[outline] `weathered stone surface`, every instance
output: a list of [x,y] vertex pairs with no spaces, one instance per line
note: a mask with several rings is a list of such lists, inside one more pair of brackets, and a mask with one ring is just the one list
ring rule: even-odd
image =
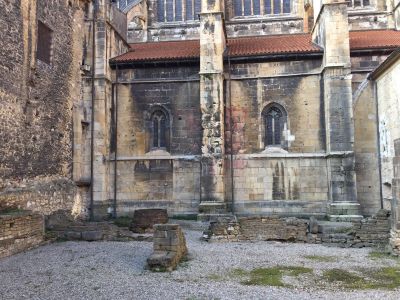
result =
[[400,139],[395,139],[394,144],[395,156],[393,160],[393,171],[392,190],[391,213],[391,227],[389,245],[393,254],[399,256],[400,254],[400,158],[399,160],[400,154]]
[[215,222],[211,222],[208,230],[204,233],[203,238],[208,241],[228,241],[251,240],[249,241],[262,240],[297,241],[306,241],[307,227],[307,222],[308,221],[294,218],[280,218],[276,216],[269,217],[243,217],[236,220],[235,218],[229,219],[220,219]]
[[308,230],[310,233],[314,234],[318,233],[318,221],[313,217],[311,217],[309,221],[309,225]]
[[83,231],[82,234],[82,239],[88,241],[94,241],[101,240],[103,237],[103,232],[101,231]]
[[153,247],[154,253],[147,259],[147,264],[150,269],[154,271],[171,271],[175,269],[180,261],[186,256],[187,250],[185,238],[182,230],[179,225],[175,224],[168,224],[164,225],[154,225],[154,230]]
[[348,247],[363,247],[382,246],[387,245],[389,240],[390,222],[390,213],[385,210],[381,210],[373,217],[346,223],[340,222],[318,221],[312,218],[308,221],[303,219],[293,218],[282,218],[278,216],[258,217],[244,217],[237,219],[221,218],[214,222],[211,222],[209,228],[203,233],[203,239],[210,241],[237,241],[246,240],[248,241],[273,240],[295,242],[320,243],[334,244],[339,246]]
[[168,222],[168,214],[166,209],[139,209],[135,210],[131,225],[130,226],[130,230],[137,233],[153,232],[153,226],[156,224],[164,224]]
[[[72,116],[73,108],[80,96],[81,65],[83,49],[82,45],[83,27],[83,1],[42,1],[28,0],[22,1],[1,2],[0,38],[2,45],[0,52],[0,103],[0,122],[1,126],[0,137],[0,206],[14,206],[47,214],[59,209],[72,210],[77,190],[72,179],[71,167],[73,151]],[[38,20],[51,29],[51,59],[49,64],[37,58],[38,28]]]
[[0,258],[12,255],[36,247],[42,243],[44,238],[44,220],[42,215],[26,211],[16,211],[18,212],[6,213],[0,213]]

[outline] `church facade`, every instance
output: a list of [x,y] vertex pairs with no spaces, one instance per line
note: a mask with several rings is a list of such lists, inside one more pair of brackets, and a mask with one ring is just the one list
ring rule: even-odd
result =
[[[136,10],[128,34],[131,51],[110,60],[115,76],[115,151],[111,155],[115,172],[110,173],[116,184],[114,204],[118,215],[128,213],[139,207],[165,207],[173,214],[218,214],[230,212],[241,215],[258,214],[329,217],[335,220],[345,220],[373,214],[382,206],[377,144],[365,145],[362,141],[376,129],[354,131],[353,95],[368,73],[383,61],[398,45],[400,34],[397,30],[396,12],[389,17],[382,12],[389,8],[386,3],[317,1],[313,3],[297,1],[152,1]],[[361,134],[355,142],[355,131]],[[366,113],[359,118],[369,118]]]
[[[77,8],[69,8],[68,23],[75,44],[60,43],[65,51],[57,48],[66,30],[56,30],[57,23],[46,22],[46,10],[37,18],[51,29],[47,36],[53,36],[53,46],[43,53],[49,61],[37,64],[48,72],[63,64],[62,53],[75,53],[67,64],[75,67],[56,76],[61,82],[67,73],[72,86],[59,97],[69,98],[67,108],[54,106],[52,116],[56,119],[62,115],[65,126],[55,129],[62,142],[41,143],[42,139],[37,139],[35,154],[44,166],[49,157],[52,168],[37,166],[28,174],[15,167],[14,159],[30,151],[12,152],[0,145],[4,154],[0,170],[9,170],[0,181],[0,204],[9,203],[50,214],[55,210],[64,209],[84,218],[99,219],[133,214],[137,208],[166,208],[170,215],[198,216],[207,219],[226,214],[245,215],[271,215],[326,218],[333,220],[352,220],[375,214],[381,207],[390,208],[391,188],[382,180],[380,141],[373,86],[366,87],[367,76],[400,46],[400,16],[399,1],[369,0],[336,1],[270,0],[122,0],[116,1],[98,0],[94,1],[73,1]],[[43,112],[50,109],[27,78],[25,86],[28,105],[32,89]],[[54,197],[63,199],[58,206],[43,208],[42,202],[53,203]],[[44,126],[50,130],[54,121],[43,118]],[[0,116],[7,121],[16,119],[7,112]],[[31,127],[25,125],[27,142],[31,137]],[[50,85],[47,95],[51,96],[57,85]],[[24,70],[37,75],[28,63]],[[32,66],[38,58],[31,56]],[[37,24],[36,18],[27,28]],[[43,158],[43,149],[50,149]],[[21,108],[22,121],[26,112]],[[62,164],[57,160],[62,153]],[[11,194],[17,200],[10,202]]]

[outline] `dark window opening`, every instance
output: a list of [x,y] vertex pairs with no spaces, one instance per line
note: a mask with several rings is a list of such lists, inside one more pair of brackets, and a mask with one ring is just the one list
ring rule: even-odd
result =
[[368,7],[372,4],[370,4],[370,0],[352,0],[348,2],[348,6],[352,8],[361,8]]
[[50,64],[51,60],[51,56],[52,36],[52,30],[43,23],[40,21],[38,21],[38,26],[37,47],[37,59],[42,61],[48,64]]
[[234,0],[234,10],[235,16],[269,15],[273,15],[288,14],[291,12],[291,0],[265,0],[262,4],[261,0]]
[[264,114],[265,130],[265,146],[282,146],[282,135],[286,121],[285,116],[281,109],[275,106],[271,106]]
[[198,19],[195,17],[200,13],[201,9],[201,0],[157,0],[157,18],[158,22],[177,22],[194,20]]
[[168,135],[167,117],[166,115],[163,111],[159,110],[155,112],[154,111],[152,118],[152,138],[153,142],[152,143],[153,148],[167,148],[167,133]]

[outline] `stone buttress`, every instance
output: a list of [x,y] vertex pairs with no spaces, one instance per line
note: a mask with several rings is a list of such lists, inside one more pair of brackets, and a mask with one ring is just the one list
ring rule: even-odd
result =
[[323,1],[312,33],[313,41],[324,49],[324,56],[322,68],[321,85],[324,108],[325,131],[328,173],[329,195],[328,214],[331,220],[346,220],[360,218],[360,206],[357,201],[354,150],[354,128],[352,110],[352,81],[350,57],[349,32],[347,2],[341,1],[337,2],[328,0]]
[[202,116],[202,125],[203,129],[202,144],[201,173],[201,201],[199,209],[200,213],[207,214],[216,214],[226,212],[224,177],[225,173],[224,158],[225,151],[224,146],[224,97],[223,84],[224,80],[223,69],[223,55],[226,43],[223,21],[223,5],[222,1],[208,0],[203,0],[200,15],[200,104]]

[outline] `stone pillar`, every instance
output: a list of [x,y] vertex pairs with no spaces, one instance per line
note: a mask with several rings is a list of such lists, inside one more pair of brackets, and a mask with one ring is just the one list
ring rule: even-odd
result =
[[[89,141],[89,145],[93,143],[93,149],[91,149],[93,156],[93,177],[90,182],[91,193],[93,196],[90,215],[94,219],[102,219],[107,218],[111,209],[109,174],[109,163],[108,163],[110,139],[109,132],[110,125],[111,89],[111,72],[108,71],[108,60],[106,48],[107,34],[107,9],[109,9],[109,0],[98,0],[92,2],[86,26],[88,28],[86,41],[88,49],[86,59],[88,65],[90,65],[90,71],[87,78],[83,82],[84,87],[83,102],[88,115],[89,126],[85,138]],[[90,179],[90,155],[84,163],[88,165],[85,171]],[[94,85],[92,91],[92,74],[94,77]],[[93,25],[94,27],[94,42],[93,39]],[[91,140],[92,136],[93,129],[93,141]],[[93,61],[93,51],[95,56]]]
[[400,139],[396,139],[394,143],[395,156],[393,160],[393,168],[394,176],[392,180],[392,192],[393,194],[391,206],[391,227],[389,244],[393,254],[400,255],[400,204],[399,206],[400,198]]
[[354,128],[352,102],[352,80],[351,72],[347,2],[341,1],[327,0],[322,2],[313,32],[313,41],[324,48],[322,80],[321,84],[323,88],[324,110],[326,134],[326,145],[330,202],[328,209],[329,217],[333,220],[348,220],[361,218],[360,213],[360,206],[357,201],[354,151],[353,147],[354,141]]
[[223,22],[223,5],[222,1],[216,0],[202,0],[202,8],[200,16],[200,103],[202,115],[203,139],[202,138],[201,181],[201,201],[199,209],[200,213],[208,215],[223,213],[226,211],[224,179],[225,172],[224,159],[225,150],[224,147],[224,94],[223,85],[224,81],[223,70],[223,55],[226,43]]

